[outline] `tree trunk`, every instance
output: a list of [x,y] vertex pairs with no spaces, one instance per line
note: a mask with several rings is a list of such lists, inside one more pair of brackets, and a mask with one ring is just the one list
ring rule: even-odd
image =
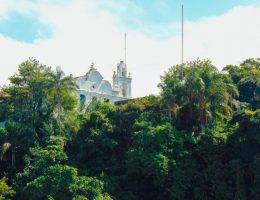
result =
[[200,123],[201,131],[203,131],[207,125],[208,124],[207,109],[207,104],[205,100],[201,100],[200,103],[200,113],[199,111],[200,117]]
[[58,122],[59,130],[59,134],[61,134],[61,103],[60,90],[58,90]]
[[61,134],[61,119],[60,114],[61,110],[60,101],[59,99],[58,108],[58,122],[59,130],[59,134]]
[[15,168],[15,147],[12,147],[11,152],[11,157],[12,167]]
[[239,163],[236,167],[236,187],[235,200],[244,200],[248,199],[246,197],[245,185],[244,176],[244,171],[243,167],[241,163]]
[[171,126],[172,123],[172,116],[171,109],[172,108],[168,107],[168,110],[169,114],[168,112],[169,116],[169,122]]

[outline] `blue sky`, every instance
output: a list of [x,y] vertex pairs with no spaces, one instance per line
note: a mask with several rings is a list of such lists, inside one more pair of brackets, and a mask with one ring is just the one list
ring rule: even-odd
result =
[[113,4],[109,3],[112,1],[103,0],[100,5],[103,9],[107,9],[116,14],[117,14],[121,22],[126,26],[135,27],[140,24],[144,26],[148,26],[158,24],[164,24],[181,21],[181,5],[184,4],[185,20],[195,21],[203,17],[216,16],[224,13],[236,6],[249,5],[256,5],[260,3],[256,0],[125,0],[121,1],[117,0],[112,0]]
[[5,36],[12,38],[19,41],[30,43],[34,41],[35,39],[39,38],[43,39],[46,38],[51,37],[52,30],[51,29],[48,25],[41,22],[38,18],[37,14],[25,14],[14,11],[8,13],[8,14],[4,20],[0,20],[0,33],[4,35]]
[[[160,39],[166,39],[175,34],[179,34],[180,30],[175,27],[164,27],[170,24],[178,24],[181,20],[181,5],[184,5],[184,14],[185,21],[196,21],[202,18],[221,15],[236,6],[251,5],[259,5],[260,1],[256,0],[178,0],[99,0],[96,6],[96,12],[100,12],[105,11],[110,13],[117,17],[117,25],[123,29],[128,30],[139,30],[152,37],[156,37]],[[37,39],[42,39],[51,37],[53,32],[52,27],[40,20],[38,15],[35,11],[31,12],[21,12],[14,8],[5,14],[4,18],[0,19],[0,34],[19,41],[30,43]],[[62,5],[66,6],[74,1],[72,0],[52,0],[50,4],[57,5]],[[30,2],[42,2],[40,1],[27,1]]]
[[[103,10],[107,10],[117,16],[118,20],[118,25],[127,30],[136,29],[141,31],[148,36],[155,37],[159,39],[166,39],[176,34],[180,34],[180,26],[176,26],[181,22],[181,5],[184,5],[184,21],[196,21],[201,19],[220,15],[227,12],[234,7],[240,6],[251,5],[260,5],[260,0],[125,0],[121,1],[117,0],[112,0],[110,1],[104,0],[99,3],[99,8]],[[175,24],[177,25],[172,27],[166,25]]]
[[122,0],[0,0],[0,50],[1,54],[0,65],[0,87],[8,82],[8,78],[16,72],[19,64],[30,57],[34,57],[42,63],[53,67],[60,66],[66,74],[72,74],[77,77],[84,74],[89,70],[90,63],[94,62],[104,78],[110,81],[118,62],[124,59],[124,35],[127,31],[127,64],[133,78],[132,93],[134,97],[143,96],[149,94],[159,94],[157,86],[160,81],[160,77],[170,66],[181,63],[181,5],[184,4],[184,61],[187,62],[198,58],[203,59],[210,59],[215,66],[220,70],[227,64],[238,64],[246,58],[254,57],[260,57],[260,0]]

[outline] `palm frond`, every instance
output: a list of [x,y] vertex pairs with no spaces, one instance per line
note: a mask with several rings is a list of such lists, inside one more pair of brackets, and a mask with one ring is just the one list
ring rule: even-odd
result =
[[11,143],[6,142],[6,143],[3,144],[1,149],[0,156],[0,160],[2,160],[4,155],[9,148],[11,147]]

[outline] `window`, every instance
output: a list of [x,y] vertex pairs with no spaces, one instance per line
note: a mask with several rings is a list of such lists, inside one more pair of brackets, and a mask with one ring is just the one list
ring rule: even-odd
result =
[[127,90],[128,88],[126,83],[123,83],[122,88],[122,95],[123,97],[127,97]]
[[97,89],[97,84],[95,82],[91,82],[93,83],[90,83],[89,87],[90,91],[91,89],[92,91]]
[[80,103],[83,104],[84,104],[86,100],[86,96],[82,94],[80,94]]
[[104,98],[104,102],[110,102],[110,100],[108,98]]
[[123,89],[122,92],[123,97],[126,97],[126,89]]

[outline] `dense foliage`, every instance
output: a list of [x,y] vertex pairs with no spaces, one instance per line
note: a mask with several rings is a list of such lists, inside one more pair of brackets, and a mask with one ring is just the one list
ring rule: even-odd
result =
[[117,199],[123,200],[146,199],[164,200],[171,199],[235,199],[239,200],[260,199],[260,61],[256,59],[248,59],[239,66],[226,66],[221,73],[207,60],[203,61],[199,60],[187,63],[183,67],[179,65],[171,67],[161,78],[159,85],[161,92],[159,96],[149,96],[130,100],[117,106],[93,100],[87,107],[76,98],[77,90],[73,77],[64,75],[60,69],[55,71],[32,58],[20,64],[18,73],[10,78],[10,85],[2,88],[0,92],[0,199],[78,199],[102,200]]

